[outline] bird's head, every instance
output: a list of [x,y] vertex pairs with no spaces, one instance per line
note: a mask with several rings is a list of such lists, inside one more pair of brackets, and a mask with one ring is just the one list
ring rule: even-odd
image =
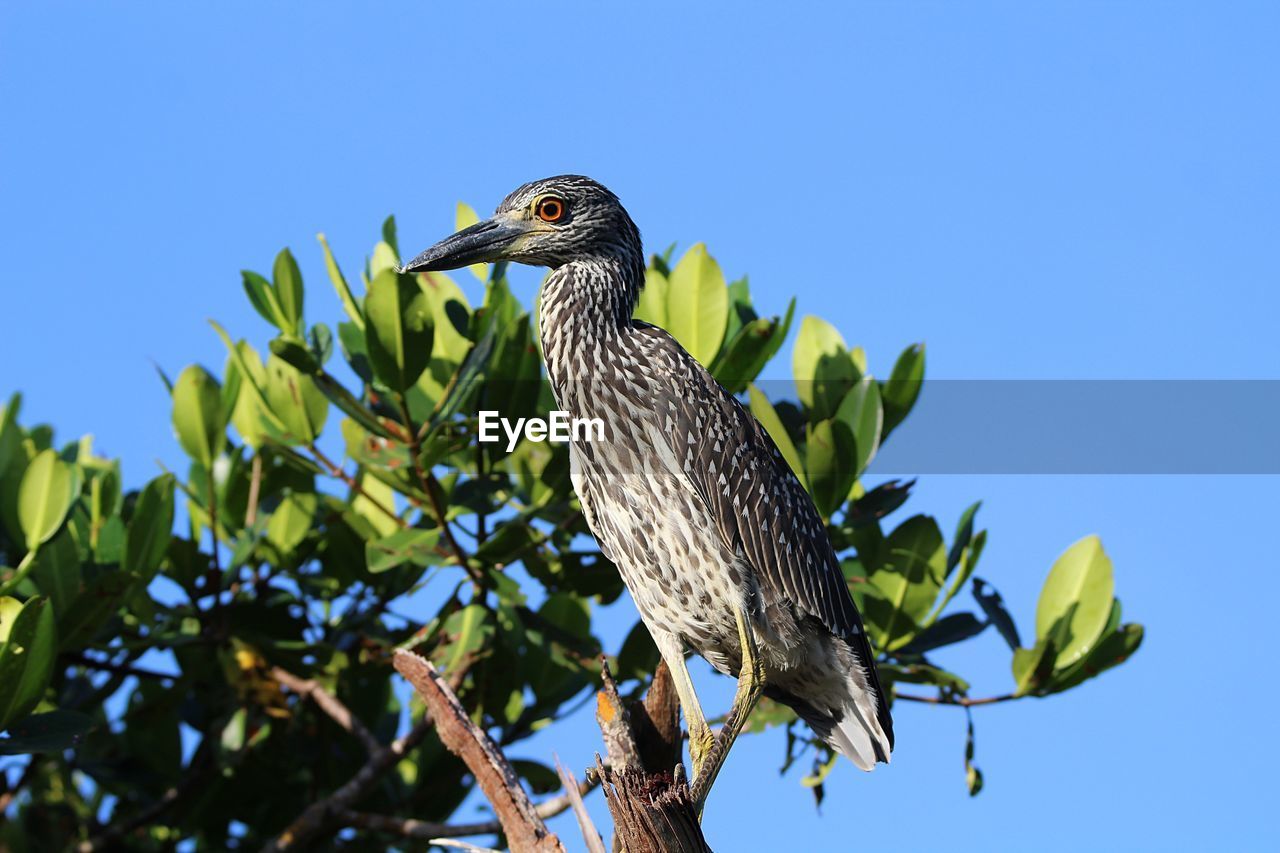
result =
[[531,182],[516,189],[499,204],[494,216],[462,230],[431,247],[404,265],[401,271],[411,273],[453,269],[476,263],[507,261],[555,268],[577,260],[612,258],[643,265],[643,257],[638,230],[614,193],[595,181],[582,176],[564,175]]

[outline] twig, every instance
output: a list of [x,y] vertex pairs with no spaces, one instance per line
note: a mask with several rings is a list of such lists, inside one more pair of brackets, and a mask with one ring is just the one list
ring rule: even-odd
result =
[[119,842],[135,830],[150,825],[161,815],[195,790],[205,790],[205,778],[213,765],[206,743],[202,741],[178,784],[167,789],[158,800],[122,822],[109,826],[76,847],[77,853],[88,853],[115,848]]
[[393,665],[413,686],[436,720],[436,730],[443,744],[466,764],[480,788],[492,806],[513,851],[564,851],[563,844],[550,832],[530,801],[515,772],[501,751],[484,730],[475,725],[453,692],[432,664],[424,658],[412,653],[398,650],[393,656]]
[[[370,791],[381,777],[421,742],[433,726],[432,714],[428,711],[406,734],[388,746],[379,748],[350,780],[327,797],[309,806],[276,837],[261,848],[264,853],[272,853],[305,849],[312,845],[334,818],[349,810],[351,806]],[[471,659],[466,659],[450,673],[450,686],[460,685],[471,665]]]
[[260,453],[256,452],[252,456],[251,469],[251,474],[245,518],[245,528],[251,528],[256,524],[262,475],[262,459]]
[[1025,695],[1013,694],[1007,694],[973,699],[965,697],[932,697],[898,693],[894,692],[894,699],[936,705],[946,705],[964,707],[973,707],[1000,703],[1025,698]]
[[155,680],[175,680],[180,676],[155,671],[125,664],[119,664],[108,661],[102,661],[96,660],[80,652],[71,652],[63,654],[64,658],[76,664],[92,669],[120,675]]
[[[498,834],[504,830],[499,820],[460,824],[444,824],[348,810],[339,815],[342,822],[349,826],[383,832],[401,837],[429,841],[436,838],[452,838]],[[545,820],[557,816],[570,808],[574,799],[567,792],[539,803],[535,808],[538,815]],[[599,779],[593,774],[575,788],[580,799],[599,785]]]
[[471,575],[477,584],[481,584],[484,578],[476,572],[470,564],[468,556],[456,540],[439,497],[440,486],[434,475],[424,469],[420,459],[422,448],[421,441],[413,427],[412,418],[406,399],[403,395],[399,395],[399,402],[408,439],[412,467],[423,491],[427,496],[436,522],[447,544],[452,551],[459,565]]
[[340,480],[353,491],[361,496],[372,505],[403,528],[407,527],[408,523],[391,509],[368,493],[360,483],[323,453],[313,442],[306,447],[312,453],[318,463],[332,476]]
[[556,757],[556,769],[570,798],[579,827],[590,853],[606,853],[602,837],[592,820],[579,793],[578,785],[571,771],[564,767]]
[[371,755],[377,754],[383,747],[366,727],[341,701],[314,680],[300,678],[277,666],[270,670],[271,676],[282,685],[305,698],[309,698],[343,729],[357,737]]

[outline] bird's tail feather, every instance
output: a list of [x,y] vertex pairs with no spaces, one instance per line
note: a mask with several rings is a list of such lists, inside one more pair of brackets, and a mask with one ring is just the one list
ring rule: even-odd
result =
[[842,708],[833,713],[821,712],[803,699],[784,691],[765,690],[767,695],[793,708],[828,745],[848,758],[863,771],[871,771],[877,762],[889,763],[893,745],[892,722],[883,698],[879,694],[878,679],[868,686],[868,681],[851,676],[849,682],[848,700]]

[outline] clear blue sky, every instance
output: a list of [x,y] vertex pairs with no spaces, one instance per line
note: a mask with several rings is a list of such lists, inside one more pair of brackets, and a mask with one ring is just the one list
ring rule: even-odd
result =
[[[92,431],[135,486],[180,457],[151,359],[173,372],[192,360],[220,367],[224,355],[205,318],[264,342],[267,331],[241,294],[239,268],[267,269],[280,246],[292,245],[314,287],[310,317],[336,319],[313,235],[323,229],[348,268],[369,251],[383,216],[396,212],[405,250],[421,249],[450,229],[456,199],[486,211],[523,180],[570,170],[598,177],[621,195],[653,248],[704,239],[730,275],[750,273],[758,305],[777,311],[790,296],[836,323],[882,373],[906,343],[927,341],[931,376],[957,378],[1276,378],[1280,370],[1280,59],[1280,5],[1264,2],[899,2],[794,6],[565,3],[5,3],[0,9],[0,393],[23,389],[26,418],[51,421],[64,436]],[[968,501],[981,496],[991,539],[981,569],[1029,627],[1040,582],[1057,552],[1086,533],[1100,533],[1114,561],[1127,617],[1147,624],[1147,644],[1130,664],[1064,697],[992,707],[978,712],[978,757],[988,788],[972,802],[963,788],[961,713],[900,705],[894,765],[865,776],[846,764],[836,771],[820,818],[795,778],[778,779],[781,737],[756,737],[736,749],[706,819],[718,849],[1251,849],[1275,845],[1276,690],[1270,676],[1277,583],[1275,477],[934,476],[923,480],[913,505],[951,525]],[[1009,689],[1007,653],[994,635],[947,659],[985,694]],[[532,742],[530,756],[585,767],[598,741],[585,716],[558,739]],[[1213,433],[1187,435],[1187,454],[1214,454]],[[708,704],[728,700],[728,681],[704,688]]]

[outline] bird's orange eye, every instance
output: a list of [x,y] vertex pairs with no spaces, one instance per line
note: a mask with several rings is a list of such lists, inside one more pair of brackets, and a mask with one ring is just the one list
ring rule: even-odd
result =
[[547,197],[538,201],[535,208],[535,215],[544,222],[553,223],[562,219],[566,209],[565,202],[561,199],[554,197]]

